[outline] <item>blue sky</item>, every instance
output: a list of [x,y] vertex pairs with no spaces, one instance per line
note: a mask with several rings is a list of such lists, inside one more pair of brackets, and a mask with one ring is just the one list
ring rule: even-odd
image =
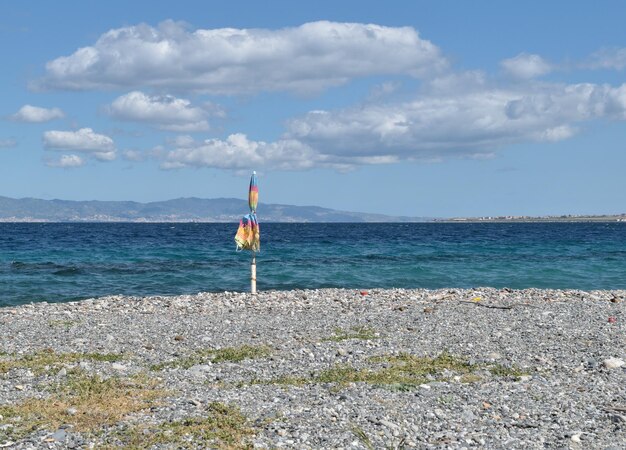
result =
[[0,53],[4,62],[0,77],[0,195],[15,197],[149,201],[183,197],[245,197],[250,170],[259,171],[261,216],[263,202],[324,206],[338,209],[418,216],[534,215],[626,213],[626,36],[623,25],[626,3],[618,1],[580,2],[415,1],[359,2],[231,2],[43,2],[0,2]]

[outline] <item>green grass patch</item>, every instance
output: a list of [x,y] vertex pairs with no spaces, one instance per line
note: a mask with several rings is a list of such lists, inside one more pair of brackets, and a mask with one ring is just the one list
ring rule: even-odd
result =
[[128,378],[113,377],[106,379],[87,374],[80,370],[72,370],[62,382],[48,386],[49,397],[41,399],[32,397],[14,405],[0,406],[0,412],[4,423],[11,426],[0,429],[0,441],[19,440],[40,429],[55,431],[63,424],[71,424],[74,430],[87,433],[99,432],[103,427],[110,426],[118,422],[128,415],[148,408],[156,404],[158,399],[166,395],[166,391],[159,389],[158,383],[144,375],[139,375]]
[[460,382],[466,384],[479,382],[484,378],[479,375],[475,373],[468,373],[461,375]]
[[115,362],[123,359],[123,355],[117,354],[89,353],[55,353],[52,349],[47,349],[35,353],[22,355],[18,357],[6,357],[0,361],[0,373],[6,373],[13,369],[28,369],[37,374],[41,374],[52,368],[57,368],[61,365],[66,364],[74,364],[83,361]]
[[72,326],[80,324],[82,322],[75,320],[71,320],[53,319],[48,321],[49,326],[55,328],[63,328],[67,330],[69,330]]
[[370,358],[370,362],[377,364],[368,368],[356,368],[350,365],[338,365],[307,377],[288,376],[276,378],[271,380],[254,380],[249,384],[269,384],[299,386],[316,383],[342,384],[353,383],[364,383],[382,386],[392,390],[401,391],[408,391],[419,385],[433,381],[449,381],[455,376],[459,376],[460,382],[468,383],[477,382],[482,379],[476,372],[487,369],[495,376],[502,377],[519,376],[523,373],[516,369],[506,369],[501,366],[485,365],[472,365],[462,358],[444,352],[436,357],[422,357],[404,353],[397,355],[389,355]]
[[160,424],[150,428],[143,426],[131,426],[111,437],[101,448],[113,448],[148,449],[156,446],[161,447],[183,449],[210,448],[238,449],[243,448],[253,448],[249,441],[249,437],[254,434],[254,430],[248,425],[248,420],[237,408],[215,402],[209,405],[203,415]]
[[151,366],[151,369],[156,371],[168,368],[178,368],[187,369],[196,365],[203,364],[209,362],[213,363],[228,362],[240,362],[247,359],[256,359],[266,357],[271,354],[270,348],[266,346],[259,346],[244,345],[237,347],[230,347],[219,349],[211,349],[197,350],[194,354],[155,365]]
[[444,405],[450,405],[454,403],[455,397],[452,395],[444,395],[439,397],[438,396],[437,401],[438,403]]
[[529,374],[516,367],[508,367],[497,364],[494,365],[489,365],[488,369],[492,375],[500,377],[520,377]]
[[354,339],[365,340],[370,340],[378,338],[378,337],[374,329],[364,326],[356,326],[358,327],[353,327],[348,330],[344,330],[340,328],[335,329],[333,336],[324,339],[321,341],[325,341],[340,342],[346,340]]
[[406,353],[400,353],[399,355],[376,357],[369,359],[374,362],[388,363],[390,368],[395,368],[401,371],[409,373],[416,373],[421,375],[432,374],[436,374],[444,370],[454,371],[459,374],[471,372],[474,367],[468,363],[465,359],[454,356],[447,352],[443,352],[435,358],[429,357],[421,357]]

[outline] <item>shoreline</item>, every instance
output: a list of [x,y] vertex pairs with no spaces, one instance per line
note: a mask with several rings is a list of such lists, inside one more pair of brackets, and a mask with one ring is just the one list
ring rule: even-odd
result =
[[272,300],[282,296],[298,295],[302,293],[321,293],[325,292],[360,295],[360,292],[370,293],[391,292],[416,293],[421,296],[428,292],[435,296],[439,295],[450,296],[442,293],[461,293],[489,291],[500,291],[512,294],[532,296],[536,294],[543,295],[570,295],[576,298],[584,298],[588,295],[592,300],[598,295],[606,295],[626,298],[626,289],[614,289],[594,288],[590,289],[570,288],[542,288],[530,287],[520,288],[480,286],[476,287],[408,288],[404,287],[362,288],[338,288],[332,287],[279,289],[261,290],[256,297],[246,291],[207,291],[191,293],[142,295],[116,294],[65,300],[32,300],[26,303],[12,304],[0,304],[0,315],[4,312],[16,311],[20,308],[38,305],[48,305],[79,304],[84,302],[88,305],[95,305],[99,302],[133,302],[141,301],[158,303],[169,298],[175,302],[181,299],[216,302],[221,303],[227,298],[227,303],[233,301],[237,303],[245,299],[250,299],[252,304],[256,305],[258,297]]
[[[583,448],[617,448],[626,437],[626,357],[626,290],[473,289],[368,289],[365,296],[359,290],[331,289],[259,292],[258,296],[229,292],[163,297],[137,297],[115,296],[60,303],[36,303],[0,308],[0,446],[12,441],[15,448],[81,448],[129,445],[141,435],[142,448],[170,448],[191,442],[191,447],[219,443],[237,446],[308,448],[450,447],[517,448],[560,447]],[[133,384],[138,402],[116,406],[124,414],[108,421],[99,416],[88,422],[83,419],[99,409],[93,398],[82,398],[64,387],[89,380],[112,389],[106,398],[115,398],[115,383]],[[199,433],[206,421],[219,419],[230,426],[220,438]],[[24,405],[35,404],[49,416],[36,418]],[[37,423],[36,431],[25,432],[25,425]]]

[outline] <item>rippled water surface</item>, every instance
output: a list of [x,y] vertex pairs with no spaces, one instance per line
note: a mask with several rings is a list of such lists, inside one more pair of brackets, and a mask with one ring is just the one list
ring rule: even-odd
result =
[[[626,289],[626,223],[536,223],[498,224],[494,223],[460,224],[427,223],[411,224],[269,224],[262,224],[262,252],[257,256],[259,289],[276,289],[338,287],[354,288],[385,287],[429,288],[486,286],[520,288],[532,287],[593,289]],[[16,224],[0,223],[0,306],[37,301],[61,301],[113,294],[146,295],[192,293],[201,291],[246,290],[249,286],[249,252],[235,253],[233,239],[238,224]]]

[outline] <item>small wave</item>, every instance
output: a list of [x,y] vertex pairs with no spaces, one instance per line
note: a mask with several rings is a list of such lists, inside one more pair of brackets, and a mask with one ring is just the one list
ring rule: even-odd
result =
[[31,263],[19,261],[11,261],[10,266],[11,270],[14,271],[27,273],[38,272],[50,273],[59,276],[72,276],[80,274],[84,272],[81,268],[74,265],[67,265],[51,262],[43,262]]
[[378,261],[396,261],[406,259],[408,258],[406,256],[398,255],[393,255],[373,254],[369,254],[362,257],[367,260]]
[[77,267],[67,267],[62,269],[54,271],[52,275],[63,276],[71,276],[78,275],[83,273],[83,270]]
[[18,261],[12,261],[10,265],[11,269],[16,270],[45,270],[62,269],[66,266],[56,263],[52,262],[37,262],[33,263]]

